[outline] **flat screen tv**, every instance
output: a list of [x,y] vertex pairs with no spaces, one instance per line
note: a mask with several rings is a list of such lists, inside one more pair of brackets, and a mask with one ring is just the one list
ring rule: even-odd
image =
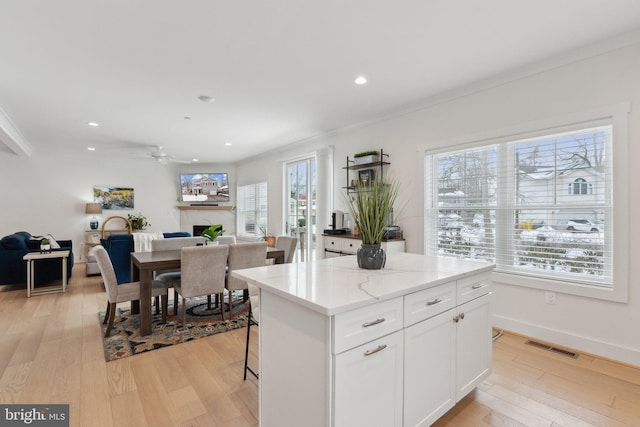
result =
[[181,199],[185,202],[229,202],[230,198],[229,199],[228,173],[180,173]]

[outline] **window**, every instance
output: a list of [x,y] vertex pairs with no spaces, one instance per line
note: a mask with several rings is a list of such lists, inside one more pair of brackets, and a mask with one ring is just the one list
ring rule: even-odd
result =
[[[425,165],[425,254],[491,261],[496,264],[496,274],[506,283],[622,301],[627,299],[626,269],[618,277],[625,279],[613,293],[615,268],[624,269],[625,250],[614,243],[614,201],[613,134],[613,117],[564,127],[555,127],[554,131],[519,133],[530,137],[503,137],[485,140],[454,151],[427,151]],[[619,170],[620,177],[626,174],[626,170]]]
[[569,184],[569,194],[577,195],[581,195],[592,194],[593,189],[592,188],[592,184],[588,183],[584,178],[578,178],[573,181],[574,182]]
[[246,185],[238,187],[237,224],[237,234],[240,236],[262,236],[262,230],[267,230],[268,203],[267,194],[267,182],[261,182],[261,183]]

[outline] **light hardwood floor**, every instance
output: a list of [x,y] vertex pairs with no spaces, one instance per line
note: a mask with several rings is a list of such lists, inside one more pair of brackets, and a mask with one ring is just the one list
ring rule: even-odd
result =
[[[77,264],[67,293],[36,296],[27,300],[25,290],[10,290],[0,285],[0,403],[70,403],[70,426],[90,427],[95,426],[256,426],[258,417],[257,382],[252,376],[245,383],[242,379],[245,330],[233,331],[108,363],[104,361],[98,314],[107,305],[100,277],[84,277],[84,264]],[[484,383],[438,421],[435,426],[640,426],[640,370],[584,354],[575,359],[523,344],[527,338],[506,333],[494,342],[493,374]],[[253,341],[253,363],[257,341]]]

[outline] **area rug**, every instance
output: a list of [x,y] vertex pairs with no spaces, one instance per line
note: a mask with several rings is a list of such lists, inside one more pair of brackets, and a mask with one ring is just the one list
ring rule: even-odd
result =
[[243,303],[241,295],[238,297],[234,297],[233,318],[229,320],[228,305],[224,322],[220,317],[220,308],[208,310],[206,297],[201,298],[187,299],[187,323],[186,328],[182,326],[181,302],[177,316],[173,316],[173,307],[170,301],[166,325],[162,323],[161,313],[156,314],[154,309],[152,319],[152,335],[141,337],[139,331],[139,315],[132,315],[129,308],[116,308],[116,317],[109,337],[103,337],[107,326],[102,323],[105,315],[104,311],[99,313],[99,319],[102,331],[105,360],[110,361],[142,353],[245,327],[247,326],[248,303]]

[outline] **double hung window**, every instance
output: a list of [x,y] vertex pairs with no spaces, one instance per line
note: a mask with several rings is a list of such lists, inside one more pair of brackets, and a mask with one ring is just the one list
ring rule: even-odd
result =
[[612,155],[613,120],[601,119],[556,129],[552,132],[529,132],[535,136],[490,139],[480,143],[472,143],[456,150],[427,151],[425,162],[425,254],[489,261],[496,264],[496,271],[514,284],[537,283],[536,287],[580,294],[563,288],[563,284],[607,291],[613,289],[615,264],[614,255],[614,203]]
[[267,190],[267,182],[238,186],[237,225],[237,234],[240,236],[246,236],[250,237],[263,235],[262,230],[267,230],[268,207]]

